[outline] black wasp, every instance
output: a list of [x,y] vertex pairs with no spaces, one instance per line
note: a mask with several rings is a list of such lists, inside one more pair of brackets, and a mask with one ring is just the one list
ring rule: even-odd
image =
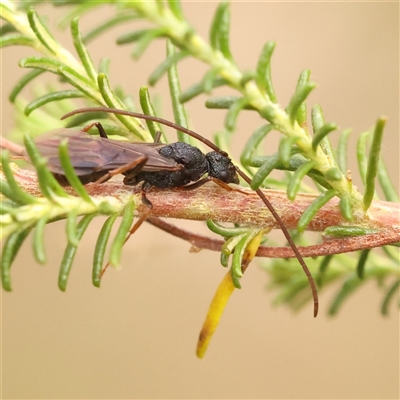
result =
[[[143,182],[142,190],[147,192],[151,187],[164,188],[171,188],[184,187],[190,189],[198,187],[212,179],[223,184],[234,183],[239,183],[235,167],[229,158],[215,151],[210,152],[204,155],[198,148],[182,142],[167,144],[158,143],[158,138],[155,143],[136,143],[109,139],[101,124],[95,123],[86,127],[81,131],[65,128],[52,131],[40,137],[35,143],[41,155],[47,159],[47,166],[61,184],[68,185],[58,154],[58,148],[62,140],[67,139],[70,158],[76,174],[84,184],[91,182],[103,182],[118,174],[122,174],[126,177],[122,180],[125,185],[136,185]],[[93,126],[97,126],[100,136],[96,138],[85,132]],[[208,178],[201,179],[207,172]]]

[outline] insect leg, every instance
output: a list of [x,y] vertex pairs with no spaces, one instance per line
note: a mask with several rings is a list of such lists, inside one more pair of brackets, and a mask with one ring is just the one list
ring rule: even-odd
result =
[[213,177],[209,177],[209,179],[224,189],[229,191],[233,191],[241,193],[245,195],[249,195],[250,193],[246,191],[241,190],[230,186],[226,183],[220,180]]
[[148,157],[143,155],[130,163],[124,165],[115,169],[111,170],[95,182],[95,183],[99,184],[104,182],[108,180],[112,177],[118,174],[122,174],[127,171],[130,173],[125,176],[130,177],[136,175],[143,167],[146,163],[148,159]]
[[108,137],[102,125],[98,122],[94,122],[86,126],[82,129],[83,132],[87,132],[94,126],[98,129],[100,137],[104,138],[108,138]]
[[197,188],[203,186],[203,185],[211,180],[211,178],[207,177],[206,177],[188,185],[183,186],[176,188],[179,190],[187,190],[187,191],[196,189]]
[[156,131],[156,133],[154,139],[154,143],[160,143],[160,141],[162,133],[161,131]]
[[239,192],[246,195],[249,195],[249,193],[236,188],[233,188],[226,183],[220,180],[213,177],[207,177],[202,179],[201,179],[191,184],[176,188],[179,190],[193,190],[198,188],[210,181],[212,181],[221,187],[226,190],[231,191]]

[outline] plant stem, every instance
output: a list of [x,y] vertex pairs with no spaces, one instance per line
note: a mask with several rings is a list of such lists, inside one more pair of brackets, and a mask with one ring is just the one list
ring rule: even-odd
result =
[[[146,195],[153,205],[150,217],[157,217],[197,220],[204,220],[211,219],[225,223],[237,223],[254,227],[278,229],[276,221],[266,208],[256,193],[250,189],[246,195],[243,189],[229,191],[211,183],[190,191],[180,190],[167,190],[153,189]],[[371,206],[369,214],[352,223],[375,232],[368,235],[327,240],[324,244],[311,247],[307,255],[331,254],[366,248],[377,247],[391,243],[400,242],[400,223],[398,217],[400,210],[400,204],[380,201],[374,201]],[[100,204],[103,198],[115,204],[109,212],[115,212],[118,207],[122,209],[132,194],[138,194],[135,199],[139,214],[143,211],[140,199],[140,186],[127,186],[119,181],[109,181],[102,184],[90,184],[85,187],[92,198],[96,199],[95,203]],[[288,229],[295,229],[301,214],[315,198],[315,195],[299,194],[294,202],[289,201],[284,191],[266,190],[264,192],[281,217]],[[325,205],[307,227],[308,230],[321,232],[331,226],[349,226],[341,215],[339,208],[339,200],[335,197]],[[20,169],[13,164],[13,169],[17,183],[21,186],[23,190],[34,196],[39,196],[40,192],[34,172]],[[291,257],[291,250],[287,249],[279,257]]]

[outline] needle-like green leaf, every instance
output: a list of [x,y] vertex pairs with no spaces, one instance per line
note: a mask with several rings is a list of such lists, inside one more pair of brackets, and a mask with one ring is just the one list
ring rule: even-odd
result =
[[294,136],[289,136],[291,137],[285,137],[281,139],[278,152],[279,154],[280,161],[286,169],[289,167],[290,159],[292,152],[293,145],[298,141],[298,137]]
[[302,114],[302,110],[301,108],[306,99],[309,94],[316,86],[316,84],[311,82],[307,82],[301,87],[296,88],[295,94],[292,97],[288,106],[288,112],[292,125],[297,119],[299,111]]
[[26,230],[13,233],[9,236],[4,244],[1,256],[0,265],[1,272],[2,276],[2,281],[3,289],[7,291],[11,291],[11,284],[10,269],[13,262],[19,250],[25,239],[31,231],[31,228],[24,229]]
[[80,197],[85,201],[92,204],[94,203],[84,187],[82,183],[76,174],[69,155],[68,146],[68,140],[63,140],[59,146],[59,156],[61,165],[64,171],[66,177],[69,183]]
[[300,188],[301,183],[303,179],[308,173],[315,165],[315,161],[308,161],[299,167],[292,176],[289,182],[287,190],[287,198],[293,201],[295,198]]
[[265,44],[260,55],[257,66],[256,71],[256,82],[259,88],[267,93],[268,97],[272,102],[276,103],[277,101],[271,78],[271,59],[276,43],[271,41]]
[[115,221],[118,216],[118,213],[114,213],[107,219],[102,228],[98,237],[95,248],[93,260],[92,277],[92,282],[95,287],[100,287],[101,277],[101,270],[104,262],[104,258],[107,244],[110,236],[111,230]]
[[368,210],[372,202],[374,196],[375,190],[375,181],[378,171],[378,167],[380,155],[384,127],[386,123],[386,117],[380,117],[377,122],[373,134],[371,146],[368,159],[367,169],[365,181],[365,189],[363,199],[364,211]]
[[103,33],[113,27],[125,22],[134,21],[132,20],[139,19],[137,15],[129,12],[128,10],[124,9],[124,11],[112,17],[108,20],[104,22],[104,21],[99,25],[93,29],[87,32],[83,37],[83,43],[87,44],[95,39]]
[[23,68],[35,68],[45,70],[56,74],[60,67],[65,67],[65,64],[59,60],[46,57],[27,57],[20,60],[19,66]]
[[347,221],[352,221],[353,219],[353,215],[352,200],[350,195],[344,194],[341,198],[339,202],[339,208],[342,215]]
[[77,236],[77,214],[75,210],[71,210],[67,215],[66,226],[66,234],[68,241],[69,245],[77,247],[79,243],[79,240]]
[[[65,291],[67,284],[72,265],[77,249],[77,245],[69,242],[64,252],[63,258],[61,264],[58,280],[58,286],[61,291]],[[92,220],[97,214],[93,213],[84,216],[77,225],[76,230],[76,234],[75,238],[78,243],[81,239],[85,231]]]
[[386,168],[384,161],[381,158],[378,165],[378,179],[386,200],[389,201],[394,202],[398,202],[399,200],[399,196],[396,191]]
[[365,185],[367,166],[368,161],[367,152],[367,143],[371,133],[370,131],[366,131],[361,134],[358,139],[357,144],[357,157],[358,165],[360,176],[364,185]]
[[142,30],[138,30],[131,32],[129,32],[118,37],[116,41],[117,44],[121,45],[128,44],[136,42],[141,38],[147,33],[152,31],[152,29],[140,29]]
[[231,271],[232,280],[235,287],[239,289],[241,288],[240,279],[243,275],[242,268],[242,258],[248,244],[251,240],[251,234],[249,233],[239,240],[238,244],[235,246],[235,250],[233,254],[232,260]]
[[44,233],[45,227],[49,219],[48,215],[46,215],[39,219],[35,227],[34,234],[32,242],[33,248],[33,252],[35,256],[36,261],[41,264],[45,264],[47,261],[44,244]]
[[250,187],[254,190],[258,189],[262,184],[267,176],[275,169],[280,162],[280,158],[279,153],[277,153],[273,155],[268,157],[256,173],[253,178]]
[[[144,114],[149,115],[156,116],[155,110],[150,98],[149,92],[147,86],[142,86],[139,91],[139,98],[141,107]],[[163,132],[162,126],[157,122],[153,121],[145,120],[145,122],[152,136],[153,140],[156,138],[157,132],[162,132],[161,141],[163,143],[168,143],[165,135]]]
[[248,233],[250,229],[247,227],[226,227],[210,219],[209,219],[205,222],[207,223],[207,227],[213,232],[224,237],[229,237],[236,236],[242,234]]
[[71,32],[73,40],[74,46],[81,61],[84,67],[88,77],[94,82],[96,82],[97,72],[93,64],[92,60],[88,51],[83,41],[81,33],[79,29],[79,17],[75,17],[71,22]]
[[220,261],[222,266],[227,267],[228,265],[230,255],[232,254],[236,246],[237,246],[241,239],[245,237],[248,233],[247,231],[246,233],[238,234],[239,235],[229,237],[222,246],[221,249]]
[[24,137],[24,144],[30,159],[36,170],[39,184],[42,194],[47,198],[52,201],[56,201],[56,196],[65,197],[69,196],[66,193],[48,169],[47,166],[47,161],[40,155],[32,138],[27,134]]
[[133,200],[129,201],[124,210],[120,226],[111,246],[110,253],[110,259],[109,264],[114,267],[118,267],[120,264],[120,260],[122,248],[128,234],[131,228],[134,216],[135,204]]
[[166,31],[163,29],[151,29],[146,32],[145,32],[137,39],[135,48],[134,49],[132,53],[132,57],[136,60],[138,60],[152,42],[157,38],[163,37],[166,36]]
[[328,169],[324,174],[324,178],[328,181],[332,182],[333,181],[340,181],[343,177],[343,175],[339,168],[335,166]]
[[398,298],[400,283],[400,279],[397,279],[388,289],[381,306],[381,312],[384,316],[388,315],[388,312],[391,301],[394,298],[396,298],[396,293]]
[[242,165],[246,167],[252,165],[258,148],[260,144],[267,134],[274,129],[274,125],[266,124],[257,129],[251,136],[248,140],[241,154],[240,159]]
[[55,55],[59,46],[58,44],[47,28],[42,22],[38,16],[35,10],[31,9],[27,13],[29,23],[32,29],[36,36],[42,44],[44,46],[53,54]]
[[323,279],[326,272],[332,259],[333,259],[333,255],[328,255],[323,257],[319,266],[319,273],[316,278],[316,282],[319,287],[321,287],[323,283]]
[[320,105],[316,103],[313,107],[311,111],[311,118],[314,135],[312,142],[312,148],[314,152],[315,152],[318,145],[320,145],[322,150],[330,159],[332,163],[335,159],[333,150],[331,144],[327,135],[334,130],[337,129],[336,124],[332,123],[325,123],[322,109]]
[[35,198],[23,190],[17,183],[14,177],[14,175],[10,167],[9,160],[8,151],[3,151],[1,154],[1,160],[2,170],[7,181],[9,190],[10,199],[20,204],[32,204],[36,202]]
[[228,132],[232,132],[236,129],[236,124],[239,114],[245,107],[248,103],[248,102],[247,98],[242,97],[233,102],[230,106],[225,118],[225,128],[226,128]]
[[18,95],[27,84],[35,78],[41,74],[45,72],[45,70],[41,69],[34,69],[28,73],[23,76],[17,83],[12,90],[9,96],[9,100],[12,104],[13,103]]
[[370,250],[371,249],[366,249],[362,250],[359,258],[358,261],[356,269],[358,277],[361,279],[364,279],[364,274],[365,266]]
[[347,157],[348,139],[353,130],[350,129],[344,129],[340,135],[337,150],[337,163],[342,172],[345,174],[347,170]]
[[35,41],[31,38],[30,38],[18,33],[13,32],[6,35],[2,35],[0,38],[0,48],[17,45],[20,46],[26,46],[31,47],[34,45]]
[[180,20],[184,20],[184,16],[181,8],[181,4],[179,0],[168,0],[168,3],[171,10],[175,17],[179,19]]
[[[226,79],[215,75],[216,72],[212,72],[212,73],[208,71],[203,78],[201,82],[193,85],[181,93],[180,100],[181,103],[184,103],[203,93],[210,93],[211,89],[225,85],[227,83]],[[210,85],[210,80],[207,74],[213,74],[215,77]]]
[[[0,179],[0,193],[8,199],[18,204],[20,204],[21,200],[17,197],[15,197],[14,192],[9,185],[6,180],[2,179]],[[0,209],[5,209],[4,206],[4,204],[2,204],[2,208]]]
[[[169,88],[172,105],[174,116],[174,121],[179,125],[188,128],[188,123],[187,119],[186,112],[183,105],[180,101],[181,90],[177,66],[177,60],[176,62],[171,63],[168,69],[168,78]],[[175,52],[175,48],[171,41],[167,40],[167,57],[172,57],[176,54]],[[182,132],[178,131],[177,132],[178,141],[186,142],[187,143],[191,143],[190,137]]]
[[346,237],[361,236],[374,233],[376,232],[376,230],[370,229],[364,227],[358,226],[328,226],[324,231],[324,235],[328,235],[327,236],[340,238],[341,237]]
[[354,274],[348,278],[341,288],[337,293],[328,311],[329,315],[336,315],[343,303],[355,290],[359,288],[362,282],[356,274]]
[[[204,75],[200,84],[202,91],[203,92],[210,95],[212,90],[215,86],[216,81],[221,78],[218,77],[218,69],[214,68],[210,68]],[[182,93],[181,95],[181,102],[182,100]]]
[[45,104],[55,101],[59,101],[67,99],[76,98],[81,98],[85,95],[79,90],[64,90],[66,91],[61,91],[48,93],[30,102],[26,107],[24,111],[25,115],[29,116],[31,112]]
[[66,81],[86,95],[89,99],[100,105],[103,105],[103,102],[95,83],[94,83],[87,78],[79,74],[71,68],[67,67],[60,67],[57,71],[58,74],[63,77]]
[[224,2],[219,4],[215,13],[210,32],[210,43],[213,49],[221,51],[221,52],[228,60],[233,61],[232,53],[230,52],[229,39],[230,19],[229,2]]
[[[101,94],[108,107],[112,108],[123,109],[127,109],[124,105],[111,89],[107,76],[103,74],[98,74],[98,83]],[[120,115],[116,115],[116,117],[126,128],[137,136],[142,141],[151,141],[151,135],[143,129],[138,121],[134,118],[130,118],[126,116]]]
[[213,97],[206,100],[205,106],[210,109],[229,109],[233,106],[239,101],[243,101],[244,103],[245,104],[241,104],[241,109],[246,109],[250,110],[255,109],[246,101],[242,99],[244,98],[237,96],[222,96],[218,97]]
[[184,51],[179,51],[181,52],[173,52],[172,54],[168,55],[166,59],[151,73],[148,79],[148,82],[150,86],[154,86],[161,78],[172,66],[177,64],[179,61],[183,59],[189,55],[189,53]]
[[326,123],[320,128],[316,131],[312,141],[312,149],[315,151],[321,142],[328,134],[334,130],[338,129],[337,128],[336,124],[332,123]]
[[328,190],[323,193],[311,203],[303,213],[300,218],[298,223],[297,228],[299,232],[303,232],[319,210],[331,199],[336,195],[335,190],[331,189],[333,190]]

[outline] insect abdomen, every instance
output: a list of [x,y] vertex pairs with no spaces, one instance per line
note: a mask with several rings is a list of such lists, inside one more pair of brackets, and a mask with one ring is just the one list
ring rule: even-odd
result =
[[184,167],[180,170],[174,171],[143,171],[134,176],[130,177],[126,176],[124,180],[124,184],[129,185],[135,185],[140,182],[144,182],[143,189],[148,189],[153,186],[159,188],[171,188],[180,187],[192,182],[199,180],[208,170],[208,165],[204,154],[197,148],[186,143],[179,142],[161,147],[158,152],[164,157],[173,160]]

